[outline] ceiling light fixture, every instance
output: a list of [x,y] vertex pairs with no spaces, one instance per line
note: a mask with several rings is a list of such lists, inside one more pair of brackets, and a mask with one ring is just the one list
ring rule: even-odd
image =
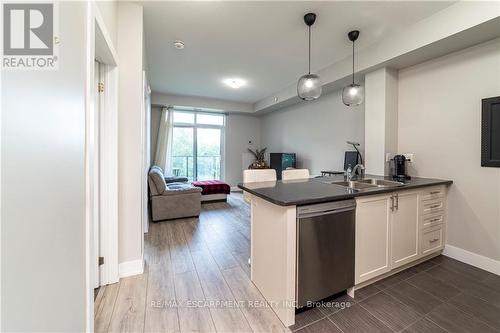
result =
[[174,47],[179,50],[180,50],[184,49],[185,45],[183,41],[179,40],[175,40],[173,43]]
[[360,33],[358,30],[353,30],[348,33],[348,37],[351,42],[352,40],[352,83],[344,88],[342,92],[342,100],[345,105],[350,106],[356,106],[362,104],[364,100],[364,86],[357,84],[355,84],[354,77],[355,72],[354,69],[354,46],[355,42],[358,38]]
[[223,83],[234,89],[237,89],[241,87],[246,85],[246,81],[241,79],[235,78],[230,78],[223,80]]
[[315,74],[311,74],[311,26],[315,23],[316,17],[316,13],[307,13],[304,17],[304,21],[308,28],[309,41],[308,48],[308,74],[302,76],[299,80],[297,86],[297,93],[299,97],[303,100],[308,101],[314,100],[320,97],[322,90],[322,85],[319,76]]

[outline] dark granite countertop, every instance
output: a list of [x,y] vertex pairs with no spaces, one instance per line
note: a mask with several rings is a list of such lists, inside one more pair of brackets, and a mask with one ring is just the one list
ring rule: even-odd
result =
[[[413,177],[404,181],[404,185],[396,187],[378,187],[357,191],[338,185],[329,183],[336,181],[344,181],[343,174],[338,176],[324,177],[296,180],[269,182],[242,183],[238,184],[239,188],[263,199],[280,206],[303,205],[340,200],[362,196],[378,194],[417,188],[436,185],[451,185],[453,181],[449,180],[434,179]],[[393,180],[391,177],[365,175],[364,179],[378,179]]]

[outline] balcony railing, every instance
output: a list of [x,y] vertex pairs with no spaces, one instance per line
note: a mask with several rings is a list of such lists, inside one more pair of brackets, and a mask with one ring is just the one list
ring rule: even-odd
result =
[[221,161],[220,156],[197,156],[196,176],[194,169],[194,156],[173,156],[172,161],[172,169],[174,176],[182,177],[186,177],[190,180],[219,180],[221,177],[220,168],[221,170]]

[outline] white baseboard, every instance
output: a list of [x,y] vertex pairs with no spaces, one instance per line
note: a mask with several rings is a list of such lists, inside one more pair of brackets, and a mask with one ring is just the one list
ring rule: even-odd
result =
[[119,274],[120,278],[128,277],[130,276],[142,274],[144,271],[143,259],[138,259],[140,260],[136,260],[124,262],[119,264]]
[[495,260],[463,249],[450,245],[446,245],[443,251],[443,255],[447,256],[460,261],[495,274],[500,275],[500,261]]

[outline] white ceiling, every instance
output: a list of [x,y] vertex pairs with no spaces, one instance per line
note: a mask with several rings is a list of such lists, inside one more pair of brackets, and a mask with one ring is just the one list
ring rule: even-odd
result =
[[[447,7],[454,2],[419,1],[409,2],[265,2],[143,2],[146,51],[150,82],[153,92],[206,97],[249,103],[254,103],[285,87],[296,80],[307,71],[307,28],[303,21],[303,15],[311,10],[318,15],[312,34],[312,71],[323,68],[350,55],[351,45],[346,36],[347,32],[355,28],[360,30],[361,34],[356,46],[358,50],[378,41]],[[221,80],[233,77],[243,78],[249,83],[238,90],[225,86]],[[183,40],[186,46],[184,50],[176,50],[172,44],[175,39]]]

